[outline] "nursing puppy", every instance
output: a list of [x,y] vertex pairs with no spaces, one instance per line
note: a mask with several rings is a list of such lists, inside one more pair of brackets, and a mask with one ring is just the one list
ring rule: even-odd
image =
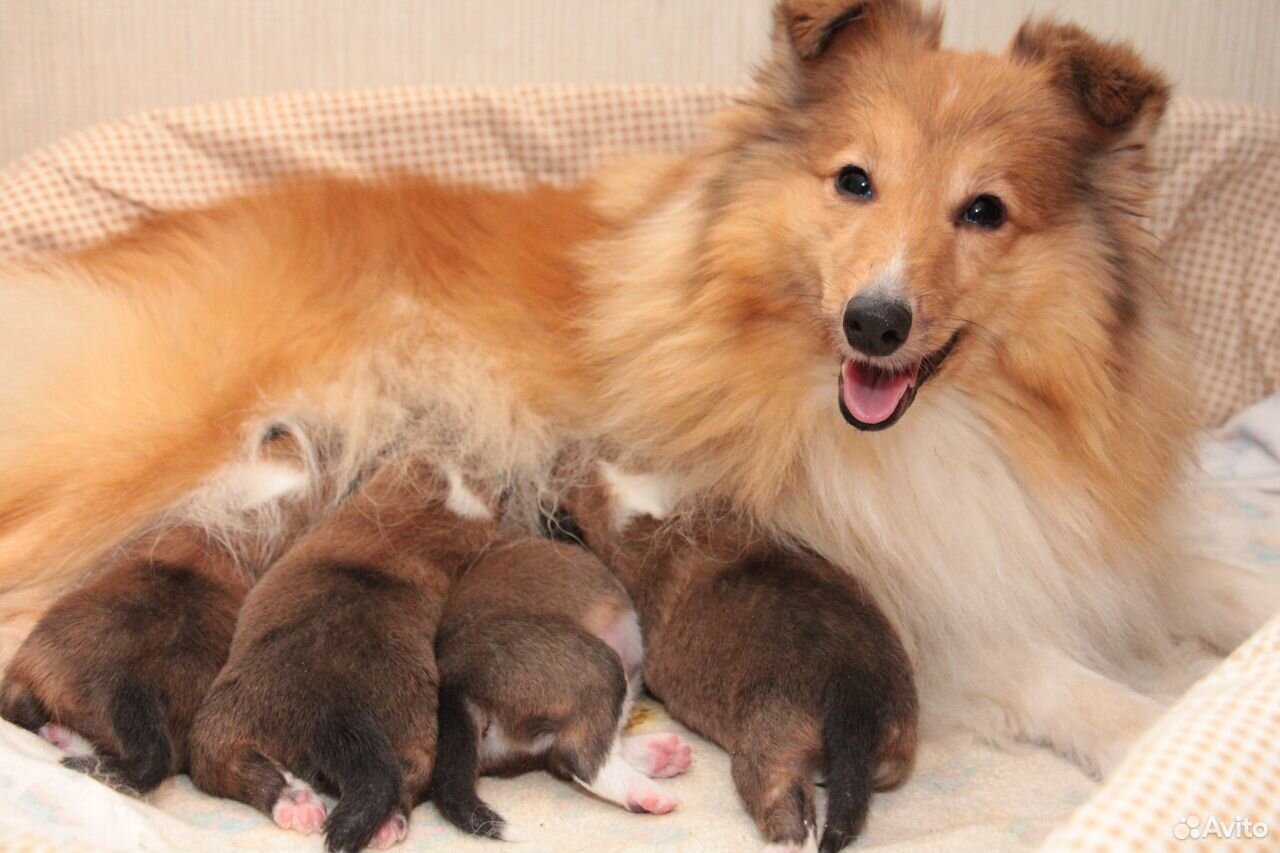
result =
[[[436,740],[436,698],[438,683],[432,644],[450,585],[495,534],[494,507],[476,495],[455,472],[444,476],[426,463],[391,461],[327,519],[302,536],[253,589],[242,608],[227,662],[197,713],[191,740],[191,777],[205,792],[240,800],[270,815],[280,826],[309,834],[323,827],[329,851],[356,851],[370,843],[382,848],[405,838],[409,811],[424,797],[432,767]],[[341,797],[330,815],[316,789]]]
[[63,765],[87,772],[114,787],[132,793],[147,793],[168,776],[187,770],[187,737],[196,709],[226,659],[239,606],[251,584],[251,575],[223,546],[209,538],[202,529],[179,527],[148,535],[79,589],[59,600],[32,631],[9,666],[0,693],[0,716],[39,734],[68,753]]
[[862,829],[873,790],[893,787],[905,779],[913,762],[917,731],[917,698],[910,662],[895,632],[863,588],[846,573],[811,553],[784,549],[766,541],[739,518],[704,510],[664,523],[667,506],[660,479],[626,474],[604,463],[596,483],[570,491],[566,508],[584,542],[612,568],[635,602],[645,633],[644,683],[674,717],[729,751],[734,783],[766,840],[787,850],[811,849],[817,839],[813,774],[825,775],[828,797],[825,825],[818,848],[825,853],[842,850]]
[[[227,657],[238,610],[251,585],[316,509],[314,500],[287,489],[270,502],[248,499],[238,514],[215,529],[185,521],[180,510],[113,556],[84,585],[59,600],[36,625],[8,666],[0,692],[0,717],[36,732],[68,753],[62,764],[89,773],[123,792],[146,794],[168,776],[188,769],[187,738],[196,709]],[[308,456],[291,430],[279,424],[264,429],[253,462],[239,479],[242,491],[259,492],[261,480],[289,482],[303,478]]]
[[580,547],[526,535],[497,543],[466,573],[449,598],[439,629],[437,652],[440,680],[438,753],[430,790],[433,803],[451,823],[473,834],[510,840],[514,835],[508,824],[476,795],[477,775],[544,768],[632,811],[663,814],[677,807],[677,800],[649,778],[674,776],[691,766],[690,748],[673,734],[622,737],[644,659],[639,622],[623,587],[598,560]]

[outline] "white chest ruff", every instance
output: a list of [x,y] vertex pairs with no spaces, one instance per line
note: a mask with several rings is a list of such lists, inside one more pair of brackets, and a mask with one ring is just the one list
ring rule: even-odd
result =
[[939,388],[929,405],[917,405],[904,421],[883,434],[848,434],[841,422],[819,431],[807,449],[807,481],[781,501],[777,523],[861,579],[899,631],[921,670],[950,673],[961,667],[979,667],[1005,649],[1048,644],[1073,654],[1092,657],[1122,631],[1108,630],[1134,621],[1135,611],[1149,604],[1145,576],[1135,567],[1103,567],[1096,552],[1095,519],[1083,502],[1049,503],[1029,490],[1000,451],[993,436],[958,393]]

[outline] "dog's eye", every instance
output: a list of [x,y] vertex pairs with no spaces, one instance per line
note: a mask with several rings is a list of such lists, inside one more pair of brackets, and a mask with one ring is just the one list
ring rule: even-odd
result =
[[835,186],[839,193],[867,200],[872,199],[873,193],[870,178],[865,170],[857,166],[847,165],[838,172],[835,178]]
[[997,229],[1005,222],[1006,214],[1004,206],[1000,199],[993,195],[983,194],[973,199],[963,211],[960,218],[963,222],[989,229]]

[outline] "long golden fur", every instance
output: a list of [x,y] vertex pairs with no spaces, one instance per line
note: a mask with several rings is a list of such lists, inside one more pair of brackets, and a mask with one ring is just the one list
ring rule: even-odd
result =
[[[941,18],[910,0],[782,0],[772,50],[751,95],[717,122],[697,151],[608,169],[590,187],[499,193],[408,177],[370,186],[319,179],[167,217],[82,254],[0,274],[0,411],[0,587],[7,612],[40,610],[126,539],[160,520],[218,527],[271,524],[266,508],[283,492],[349,480],[390,445],[483,467],[482,476],[533,489],[567,440],[601,438],[694,491],[725,494],[778,534],[800,539],[859,575],[900,633],[919,671],[925,717],[953,717],[986,736],[1042,739],[1091,768],[1106,770],[1160,707],[1132,688],[1147,665],[1167,670],[1183,638],[1229,649],[1272,611],[1277,594],[1226,568],[1190,562],[1179,538],[1192,426],[1184,369],[1144,217],[1150,181],[1146,148],[1168,98],[1167,84],[1129,50],[1052,22],[1027,24],[1002,56],[940,50]],[[849,353],[839,325],[846,301],[890,276],[915,308],[915,325],[895,364],[922,363],[954,338],[954,349],[899,423],[879,434],[856,431],[838,413],[837,385]],[[264,430],[278,421],[336,451],[287,485],[251,464]],[[964,226],[958,212],[981,192],[1000,196],[1009,218],[997,231]],[[867,169],[878,189],[872,202],[851,201],[833,190],[833,177],[849,163]]]

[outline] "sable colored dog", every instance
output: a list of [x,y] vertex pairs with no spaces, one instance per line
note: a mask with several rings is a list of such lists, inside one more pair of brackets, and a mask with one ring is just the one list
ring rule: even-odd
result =
[[[1165,80],[1128,49],[1056,22],[1028,22],[999,56],[940,48],[941,17],[911,0],[781,0],[771,50],[750,94],[715,123],[694,151],[604,169],[590,186],[499,193],[409,177],[373,184],[321,180],[282,185],[205,210],[166,214],[86,252],[0,271],[0,587],[7,612],[40,611],[118,544],[178,504],[214,534],[241,501],[344,482],[389,444],[414,444],[430,458],[483,459],[479,477],[510,482],[514,501],[542,486],[558,448],[572,440],[597,437],[629,451],[622,464],[671,476],[683,491],[730,501],[777,538],[798,540],[857,577],[901,637],[917,673],[924,723],[953,723],[988,738],[1040,741],[1098,773],[1110,769],[1163,707],[1139,690],[1152,672],[1175,678],[1200,644],[1228,651],[1277,609],[1280,590],[1240,570],[1190,559],[1184,493],[1195,406],[1145,218],[1151,181],[1147,149],[1169,98]],[[263,423],[312,423],[341,437],[342,455],[323,477],[285,483],[244,466]]]
[[452,592],[441,621],[436,648],[440,677],[438,754],[430,787],[433,804],[451,823],[473,834],[511,840],[512,828],[476,794],[476,781],[481,773],[503,773],[544,767],[561,777],[574,780],[602,798],[637,812],[666,813],[677,807],[678,800],[649,778],[674,776],[690,767],[691,749],[674,734],[621,736],[640,678],[644,656],[639,623],[625,590],[599,561],[581,548],[527,535],[498,541],[468,571]]
[[[909,659],[894,630],[853,577],[816,555],[772,545],[730,512],[714,513],[705,508],[664,521],[669,508],[660,479],[624,473],[604,462],[597,483],[571,489],[565,507],[584,540],[615,572],[636,604],[645,632],[644,681],[672,716],[721,745],[731,755],[731,771],[737,790],[772,849],[839,851],[862,829],[873,789],[891,788],[905,780],[913,760],[917,734],[917,698]],[[813,774],[826,777],[827,809],[820,845],[816,838]]]
[[[280,826],[309,834],[323,827],[329,851],[356,851],[368,845],[384,848],[405,838],[409,812],[424,798],[433,765],[437,731],[436,704],[438,680],[432,648],[449,587],[495,535],[494,507],[484,503],[457,473],[441,476],[432,465],[413,460],[387,462],[323,524],[304,534],[250,592],[241,610],[227,661],[198,710],[190,739],[192,779],[203,791],[240,800],[270,815]],[[315,792],[316,788],[341,796],[331,815]]]

